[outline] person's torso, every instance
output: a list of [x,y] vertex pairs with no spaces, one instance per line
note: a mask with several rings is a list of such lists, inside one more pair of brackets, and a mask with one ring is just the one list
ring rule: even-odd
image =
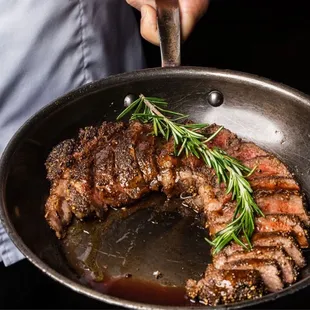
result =
[[0,155],[10,138],[26,119],[56,98],[84,84],[113,74],[140,69],[144,66],[144,59],[142,53],[141,40],[132,9],[127,5],[125,0],[0,0],[0,136]]

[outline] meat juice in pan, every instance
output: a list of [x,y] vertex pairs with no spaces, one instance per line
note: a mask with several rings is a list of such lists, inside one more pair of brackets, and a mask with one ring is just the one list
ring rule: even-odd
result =
[[182,199],[172,199],[167,204],[165,195],[159,194],[153,194],[125,210],[112,210],[104,221],[100,222],[96,220],[85,222],[75,221],[69,229],[67,237],[62,240],[63,251],[68,261],[81,277],[82,282],[100,292],[134,301],[154,304],[184,306],[193,304],[186,295],[184,278],[200,278],[207,263],[211,262],[210,247],[203,239],[207,235],[206,231],[202,228],[200,215],[182,205]]

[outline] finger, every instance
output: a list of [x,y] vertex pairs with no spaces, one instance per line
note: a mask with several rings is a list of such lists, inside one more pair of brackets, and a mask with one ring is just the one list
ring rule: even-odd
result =
[[149,5],[153,7],[154,9],[155,7],[155,0],[126,0],[127,3],[131,6],[135,8],[140,11],[141,11],[142,7],[145,5]]
[[[141,24],[141,35],[147,40],[156,45],[159,45],[159,39],[155,7],[156,7],[155,0],[126,0],[128,4],[132,6],[141,11],[142,15]],[[207,10],[209,4],[209,0],[179,0],[180,8],[181,19],[182,39],[185,40],[187,39],[193,30],[196,24],[205,13]]]
[[183,40],[186,40],[189,36],[197,23],[206,12],[209,4],[209,0],[179,0],[181,11],[182,36]]
[[157,23],[157,16],[156,11],[152,6],[148,5],[145,5],[141,7],[141,23],[140,27],[141,27],[140,31],[143,38],[151,43],[155,45],[159,45],[159,35]]

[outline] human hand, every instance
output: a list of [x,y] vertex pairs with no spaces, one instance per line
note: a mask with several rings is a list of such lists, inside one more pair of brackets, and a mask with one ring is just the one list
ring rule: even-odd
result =
[[[126,0],[128,4],[141,11],[141,27],[140,29],[142,37],[148,41],[156,45],[159,45],[159,36],[157,22],[156,11],[156,7],[155,0]],[[193,30],[196,24],[205,13],[207,11],[209,0],[179,0],[181,19],[182,39],[185,41]]]

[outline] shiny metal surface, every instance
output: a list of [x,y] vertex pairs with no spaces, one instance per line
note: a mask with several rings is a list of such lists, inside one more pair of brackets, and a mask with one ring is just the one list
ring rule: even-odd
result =
[[[309,204],[310,190],[310,104],[309,97],[288,87],[251,75],[235,72],[211,69],[186,67],[177,68],[159,68],[114,76],[85,86],[64,96],[43,109],[26,123],[16,134],[5,151],[0,164],[0,215],[6,229],[17,246],[26,257],[46,274],[63,284],[78,292],[99,300],[129,308],[144,309],[166,309],[170,307],[155,304],[139,303],[101,293],[93,289],[70,267],[59,242],[44,221],[44,205],[49,189],[44,164],[47,155],[53,146],[62,140],[74,136],[80,127],[97,124],[105,120],[114,120],[124,106],[124,98],[129,94],[136,95],[142,93],[148,96],[164,97],[170,104],[170,108],[190,115],[194,121],[211,123],[215,122],[228,128],[243,138],[254,142],[265,149],[274,153],[294,172],[305,194],[305,199]],[[310,264],[302,272],[298,282],[280,292],[267,295],[259,299],[216,308],[233,309],[252,306],[290,294],[309,285],[310,281]],[[200,255],[196,247],[185,240],[186,247],[181,247],[177,240],[182,240],[183,229],[177,230],[173,224],[168,234],[171,238],[169,242],[173,251],[179,251],[179,257],[184,257],[182,264],[186,265],[189,260],[187,254],[198,262]],[[213,107],[208,102],[208,96],[213,89],[223,93],[224,102],[218,107]],[[167,254],[167,242],[159,243],[157,248],[152,250],[159,260],[169,259],[171,252]],[[179,285],[180,273],[172,272],[166,280]],[[133,254],[127,264],[141,265],[143,261]],[[137,235],[137,254],[143,247],[143,237]],[[184,274],[184,278],[192,272],[199,273],[200,267],[194,263],[195,268]],[[110,236],[113,250],[117,250],[115,236]],[[140,277],[151,276],[148,269]],[[118,229],[126,231],[126,227],[119,224]],[[144,220],[149,216],[147,212],[141,215]],[[310,263],[310,255],[306,253],[308,264]],[[116,231],[118,236],[122,237],[121,231]],[[195,230],[195,239],[200,237]],[[144,225],[149,232],[150,226]],[[114,269],[121,265],[114,264]],[[125,219],[124,225],[130,223]],[[150,270],[154,271],[155,265]]]
[[208,102],[211,106],[216,107],[220,106],[224,102],[224,98],[222,93],[216,90],[212,90],[208,95]]
[[181,40],[180,17],[180,13],[179,4],[178,0],[156,0],[158,23],[159,32],[160,38],[160,45],[161,55],[162,67],[170,67],[179,66],[181,62]]

